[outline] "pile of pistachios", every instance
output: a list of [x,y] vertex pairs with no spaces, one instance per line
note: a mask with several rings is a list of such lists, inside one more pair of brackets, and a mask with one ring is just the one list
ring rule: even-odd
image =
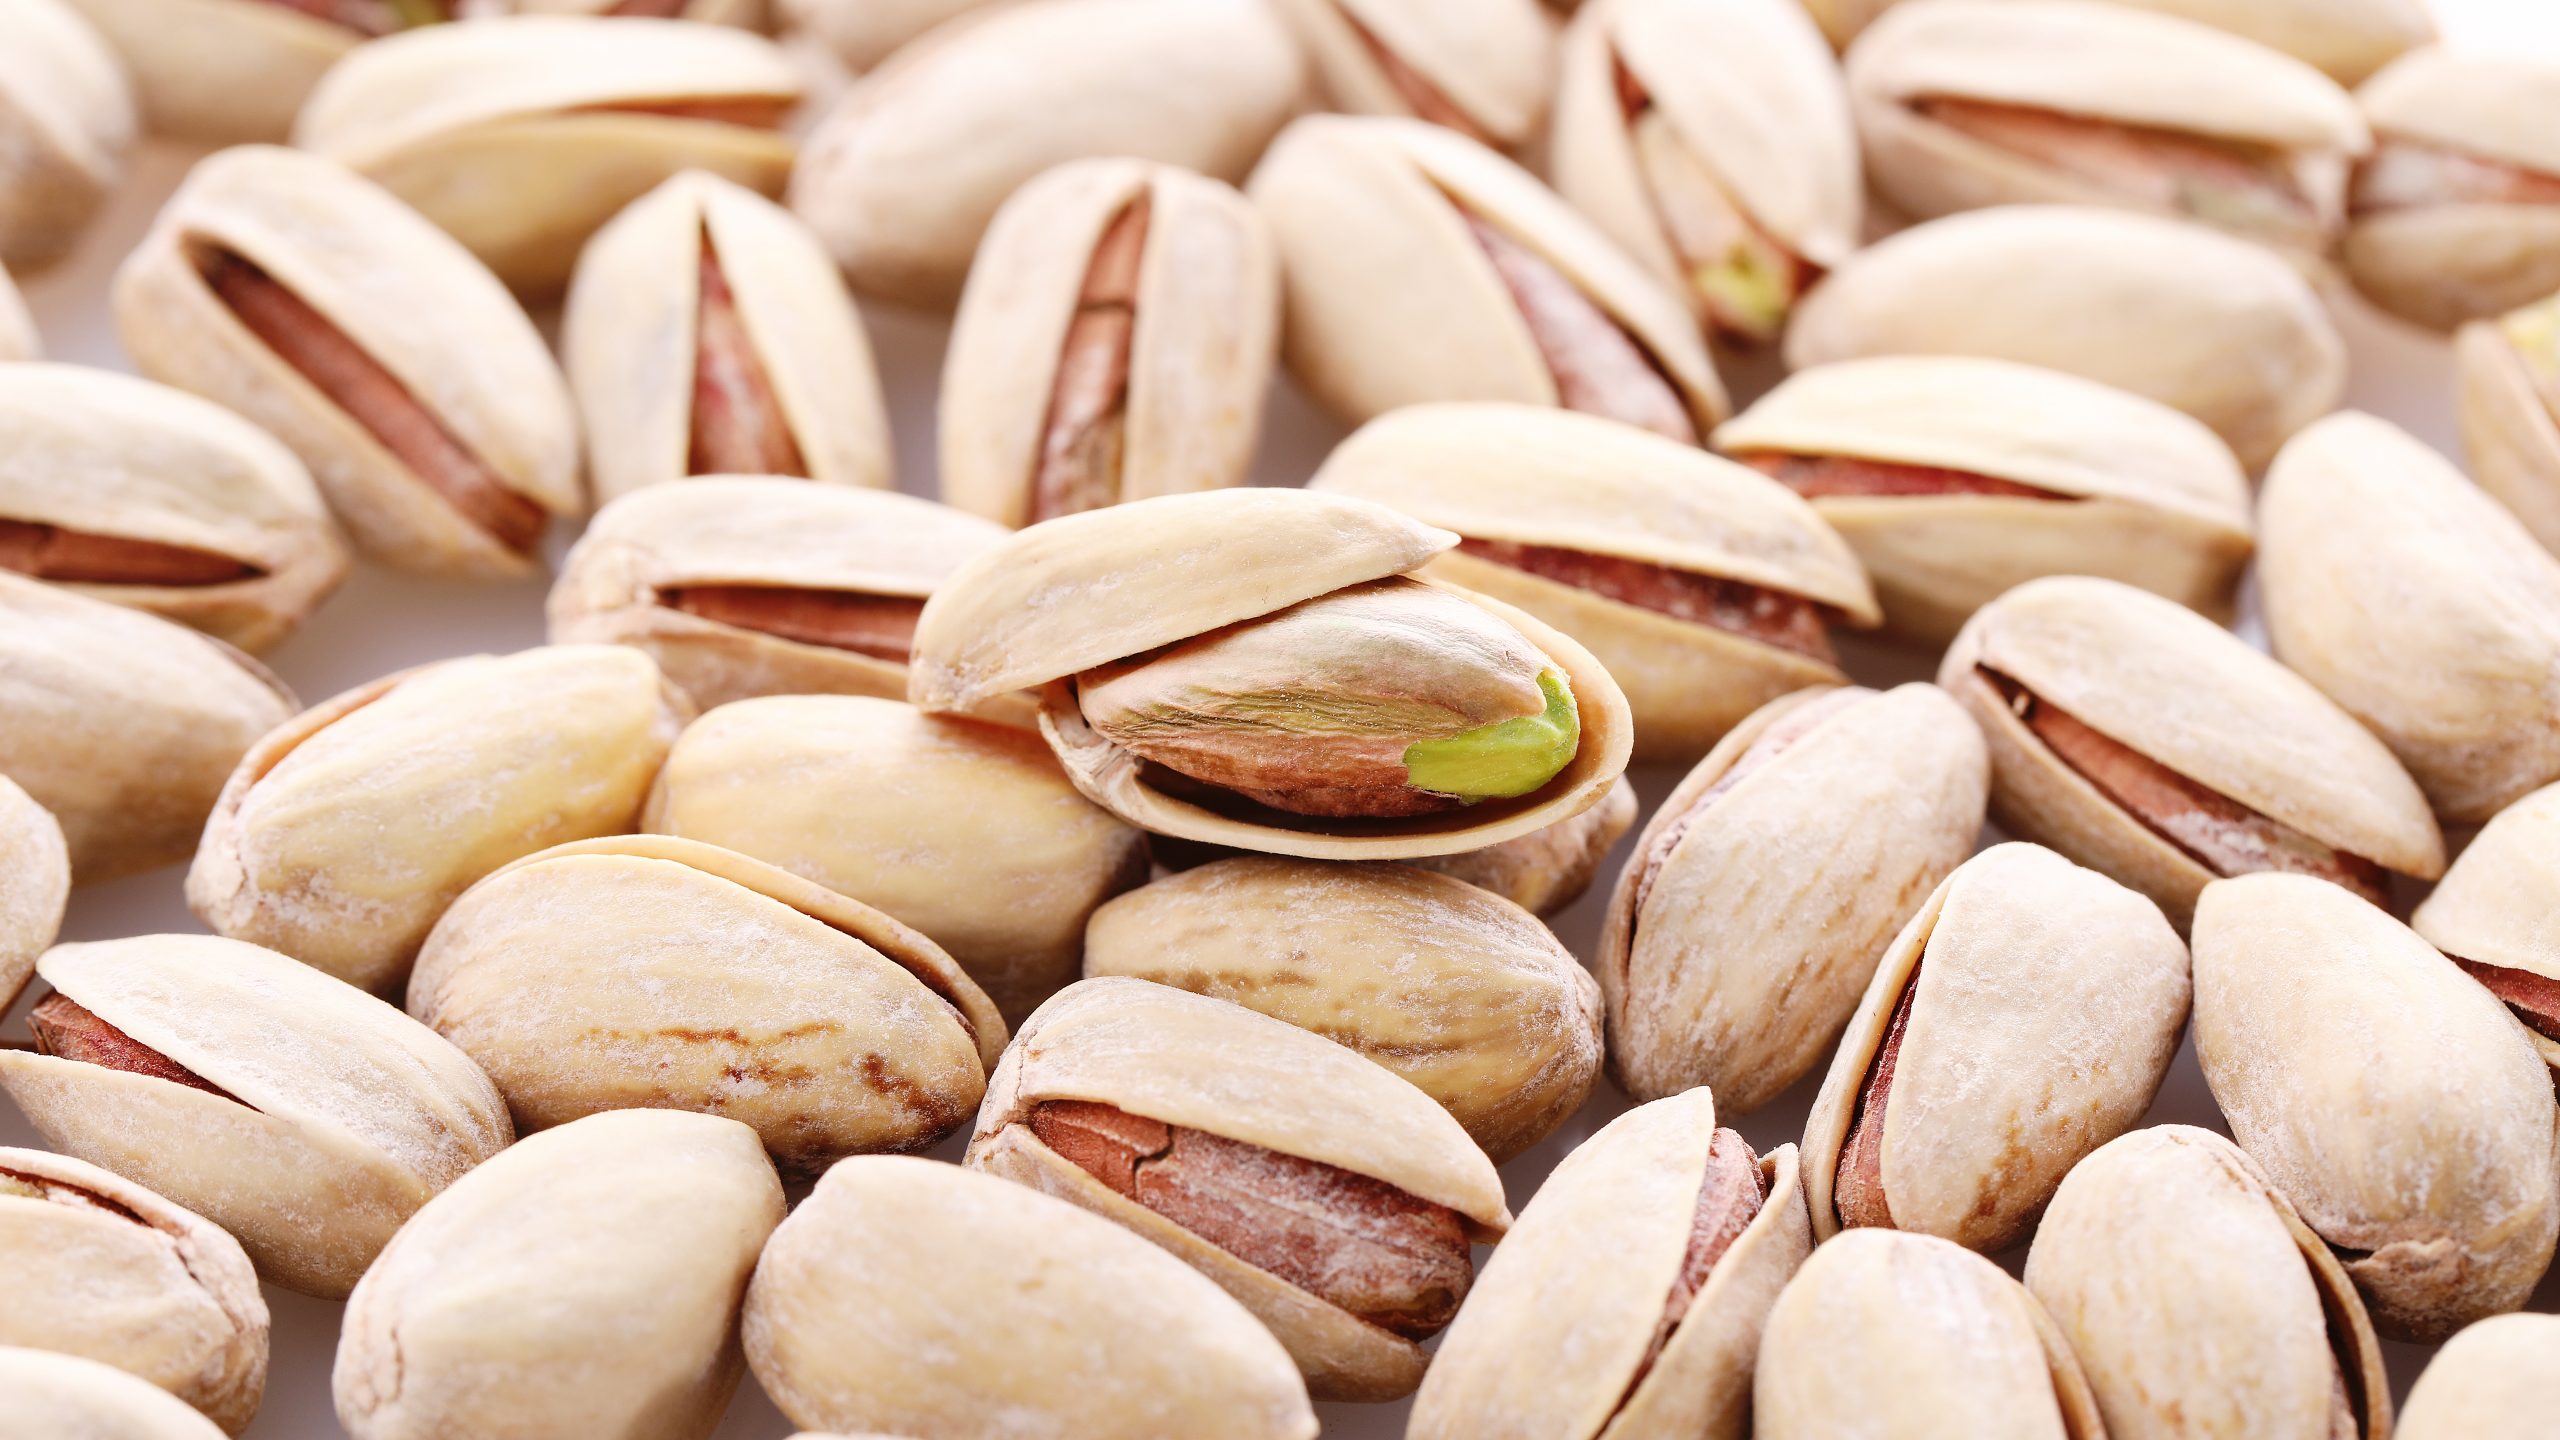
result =
[[[775,1440],[732,1403],[745,1377],[817,1440],[2068,1440],[2544,1440],[2560,1434],[2560,1315],[2532,1314],[2560,1228],[2560,61],[2450,49],[2415,0],[0,0],[0,1016],[0,1088],[46,1148],[0,1148],[0,1440],[269,1438],[270,1286],[342,1304],[328,1398],[351,1440]],[[357,564],[464,586],[550,574],[545,646],[436,660],[307,704],[257,658],[314,628]],[[2433,355],[2461,455],[2351,409],[2342,315]],[[930,477],[897,465],[888,309],[947,317]],[[136,934],[74,888],[177,868],[201,934]],[[45,362],[38,317],[108,314],[131,372]],[[1276,473],[1263,419],[1274,388],[1328,442],[1313,473]],[[167,196],[126,193],[146,135],[184,179]],[[158,201],[143,239],[114,257],[101,212]],[[2173,1071],[2211,1101],[2162,1114]]]

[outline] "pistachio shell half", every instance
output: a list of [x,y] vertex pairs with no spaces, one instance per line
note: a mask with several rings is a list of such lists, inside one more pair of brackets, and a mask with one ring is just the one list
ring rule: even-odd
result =
[[1500,896],[1542,917],[1554,916],[1580,899],[1590,888],[1607,856],[1635,824],[1640,808],[1633,788],[1622,775],[1598,804],[1580,814],[1475,851],[1413,858],[1404,863],[1460,879]]
[[15,782],[0,773],[0,1015],[8,1012],[32,975],[37,957],[56,940],[66,908],[71,881],[69,852],[59,823]]
[[10,1412],[0,1419],[0,1434],[11,1440],[196,1440],[222,1440],[224,1432],[194,1409],[149,1382],[95,1361],[37,1350],[0,1346],[0,1386],[11,1398]]
[[1445,126],[1478,141],[1504,149],[1521,147],[1535,135],[1545,118],[1552,73],[1554,24],[1535,0],[1279,0],[1278,7],[1304,44],[1328,108],[1352,113],[1414,117]]
[[2498,813],[2468,844],[2410,920],[2413,929],[2510,1007],[2547,1063],[2560,1072],[2560,784],[2527,794]]
[[2560,1337],[2560,1317],[2537,1314],[2508,1314],[2479,1321],[2459,1332],[2439,1350],[2411,1389],[2396,1433],[2404,1440],[2524,1440],[2549,1421],[2555,1396],[2560,1396],[2560,1373],[2552,1363]]
[[[2115,3],[2207,24],[2306,61],[2345,85],[2354,85],[2403,52],[2434,40],[2437,28],[2424,0],[2111,0]],[[1841,47],[1898,0],[1805,0],[1806,6]]]
[[2492,320],[2471,322],[2460,329],[2455,343],[2460,431],[2464,455],[2480,487],[2499,500],[2548,549],[2560,550],[2560,295]]
[[134,102],[121,65],[103,37],[64,0],[17,0],[0,11],[0,150],[9,158],[0,168],[0,262],[23,270],[43,267],[66,254],[121,178],[125,153],[137,126]]
[[41,346],[32,318],[5,266],[0,266],[0,362],[26,361],[40,358]]
[[2358,96],[2375,135],[2375,151],[2357,171],[2351,203],[2354,219],[2342,252],[2349,276],[2366,297],[2395,314],[2442,330],[2498,314],[2560,290],[2560,146],[2547,119],[2560,100],[2560,64],[2518,55],[2467,55],[2430,47],[2403,57],[2363,86]]

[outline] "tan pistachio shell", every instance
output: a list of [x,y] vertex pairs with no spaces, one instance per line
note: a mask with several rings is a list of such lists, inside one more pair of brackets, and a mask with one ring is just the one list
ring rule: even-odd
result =
[[60,824],[15,781],[0,773],[0,1015],[8,1012],[32,975],[38,956],[55,942],[64,916],[72,879],[68,848]]
[[1461,132],[1505,149],[1520,148],[1534,137],[1545,120],[1553,77],[1555,23],[1535,0],[1278,0],[1277,6],[1305,49],[1328,109],[1359,114],[1414,116],[1420,112],[1389,70],[1391,62],[1428,87],[1464,122]]
[[0,265],[0,363],[34,360],[40,357],[41,343],[31,316],[6,267]]
[[2560,1231],[2560,1182],[2556,1182],[2552,1077],[2508,1009],[2403,925],[2341,887],[2305,876],[2258,874],[2209,885],[2198,906],[2194,936],[2196,1053],[2233,1134],[2322,1238],[2341,1251],[2383,1334],[2400,1339],[2440,1339],[2468,1321],[2522,1305],[2550,1263]]
[[1873,355],[1948,354],[2001,358],[2070,372],[2169,404],[2207,423],[2254,470],[2292,433],[2336,406],[2345,389],[2346,347],[2309,282],[2278,255],[2203,227],[2137,213],[2068,206],[2014,205],[1927,221],[1858,253],[1807,298],[1787,336],[1785,356],[1791,370]]
[[468,886],[510,861],[562,842],[631,830],[650,783],[692,708],[643,653],[621,646],[550,646],[503,656],[467,656],[404,671],[324,701],[270,732],[241,758],[206,825],[186,886],[189,908],[217,933],[274,947],[366,990],[396,989],[440,912]]
[[[2560,981],[2560,783],[2519,798],[2492,818],[2469,843],[2411,917],[2411,928],[2447,956]],[[2527,1028],[2527,1038],[2555,1071],[2560,1071],[2560,1042]]]
[[270,0],[68,0],[109,41],[128,71],[143,120],[155,135],[213,145],[284,141],[304,101],[330,67],[365,39],[358,31]]
[[579,511],[579,431],[566,384],[535,326],[501,284],[463,248],[386,190],[322,156],[256,145],[219,152],[196,165],[117,276],[112,296],[119,335],[145,374],[233,409],[278,437],[301,458],[358,546],[374,557],[421,573],[475,577],[520,576],[537,564],[476,524],[411,470],[370,431],[243,325],[206,282],[197,252],[208,245],[248,260],[319,313],[401,384],[429,415],[515,494],[556,516]]
[[0,1414],[0,1440],[221,1440],[225,1432],[194,1409],[149,1382],[99,1362],[38,1350],[0,1346],[0,1389],[10,1396],[9,1410]]
[[659,1110],[628,1110],[596,1115],[521,1141],[432,1198],[392,1239],[347,1304],[332,1376],[338,1415],[354,1440],[437,1440],[454,1435],[502,1433],[528,1440],[656,1440],[711,1434],[744,1372],[738,1313],[760,1250],[785,1213],[783,1190],[755,1135],[732,1120]]
[[2492,1317],[2466,1327],[2438,1350],[2409,1392],[2397,1433],[2404,1440],[2527,1440],[2550,1421],[2560,1389],[2560,1370],[2553,1361],[2560,1352],[2560,1316],[2521,1313]]
[[50,1145],[147,1186],[232,1232],[269,1281],[322,1298],[343,1298],[397,1227],[430,1196],[514,1139],[504,1104],[489,1080],[461,1051],[387,1004],[274,951],[213,936],[165,935],[54,948],[39,963],[38,974],[64,995],[138,1042],[229,1093],[220,1096],[167,1079],[28,1052],[0,1050],[0,1084]]
[[1782,1145],[1760,1160],[1769,1198],[1718,1259],[1658,1353],[1641,1373],[1689,1244],[1717,1119],[1712,1095],[1703,1086],[1622,1113],[1556,1166],[1491,1259],[1445,1338],[1414,1402],[1407,1440],[1744,1440],[1761,1325],[1781,1289],[1812,1250],[1794,1147]]
[[1640,807],[1633,788],[1622,775],[1598,804],[1580,814],[1517,837],[1472,852],[1413,858],[1404,863],[1457,878],[1502,897],[1543,918],[1555,915],[1579,900],[1589,889],[1610,852],[1634,826]]
[[2392,1430],[2389,1382],[2365,1307],[2338,1261],[2248,1155],[2218,1134],[2179,1124],[2129,1132],[2073,1166],[2038,1228],[2023,1278],[2078,1357],[2113,1440],[2339,1440],[2332,1427],[2334,1388],[2342,1378],[2362,1422],[2347,1440],[2387,1440]]
[[991,1078],[965,1164],[1016,1181],[1116,1221],[1199,1269],[1272,1328],[1320,1398],[1393,1399],[1412,1392],[1428,1360],[1418,1344],[1362,1320],[1244,1261],[1112,1190],[1038,1139],[1027,1120],[1034,1107],[1049,1100],[1085,1100],[1360,1174],[1457,1212],[1477,1241],[1496,1242],[1512,1221],[1494,1165],[1450,1114],[1421,1089],[1347,1047],[1235,1004],[1130,977],[1100,977],[1070,985],[1027,1020]]
[[2500,501],[2547,549],[2560,550],[2560,296],[2493,321],[2475,321],[2461,328],[2455,342],[2458,417],[2464,457],[2478,486]]
[[[2435,39],[2436,27],[2424,0],[2112,0],[2118,4],[2209,24],[2308,62],[2343,84],[2354,85],[2406,50]],[[1898,0],[1805,0],[1806,5],[1834,41],[1843,47]]]
[[790,31],[818,41],[846,66],[857,72],[871,69],[903,46],[951,18],[988,4],[991,0],[777,0],[781,18]]
[[1939,1236],[1989,1255],[2020,1242],[2075,1163],[2136,1124],[2152,1102],[2176,1052],[2191,996],[2187,949],[2151,900],[2038,846],[2011,842],[1980,852],[1943,880],[1886,951],[1837,1051],[1808,1118],[1803,1151],[1808,1202],[1816,1234],[1826,1240],[1843,1229],[1835,1183],[1866,1083],[1903,997],[1912,997],[1883,1114],[1867,1120],[1882,1128],[1878,1182],[1897,1229]]
[[[1610,1073],[1632,1097],[1651,1100],[1707,1083],[1731,1116],[1765,1105],[1821,1060],[1854,1012],[1885,947],[1913,909],[1971,852],[1982,823],[1988,772],[1981,736],[1944,693],[1924,683],[1887,691],[1812,691],[1773,702],[1740,724],[1688,774],[1647,824],[1610,900],[1595,962],[1606,1002]],[[1810,704],[1833,707],[1813,727],[1740,778],[1694,821],[1688,812],[1773,727]]]
[[[2421,324],[2445,330],[2539,300],[2560,288],[2560,205],[2545,203],[2456,203],[2381,210],[2359,217],[2346,236],[2342,252],[2347,272],[2360,292],[2383,308]],[[2560,179],[2560,141],[2548,119],[2560,102],[2560,63],[2524,54],[2472,54],[2429,46],[2399,59],[2359,89],[2358,98],[2379,142],[2405,141]]]
[[16,0],[0,11],[0,148],[8,157],[0,167],[0,262],[23,270],[43,267],[66,254],[122,177],[125,153],[138,123],[124,69],[104,38],[64,0]]

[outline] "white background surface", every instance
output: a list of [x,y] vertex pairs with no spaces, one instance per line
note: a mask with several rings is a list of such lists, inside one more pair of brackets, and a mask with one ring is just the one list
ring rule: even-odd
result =
[[[426,582],[362,566],[305,631],[266,658],[308,704],[391,670],[450,655],[511,650],[542,642],[543,579],[489,587]],[[23,284],[52,359],[129,370],[106,314],[105,293],[111,275],[197,152],[152,145],[138,154],[124,191],[73,258]],[[2373,315],[2349,299],[2340,306],[2357,365],[2348,404],[2385,415],[2455,455],[2449,352],[2441,340]],[[274,1318],[274,1352],[265,1408],[247,1434],[257,1440],[317,1440],[339,1436],[328,1387],[340,1307],[268,1287]],[[878,307],[865,308],[896,434],[901,488],[932,495],[933,409],[944,336],[941,321]],[[182,904],[180,868],[76,892],[63,938],[85,940],[201,928]],[[2449,42],[2463,48],[2560,55],[2560,7],[2543,0],[2433,0]],[[1309,473],[1343,432],[1283,384],[1274,389],[1258,480],[1293,484]],[[1625,1107],[1625,1099],[1604,1083],[1589,1105],[1556,1136],[1504,1168],[1515,1214],[1560,1155]],[[2188,1048],[2145,1123],[2181,1122],[2224,1129]],[[1761,1149],[1797,1139],[1820,1076],[1818,1071],[1780,1100],[1737,1125]],[[718,1434],[724,1440],[778,1440],[795,1428],[769,1404],[750,1375]],[[1929,678],[1935,657],[1852,644],[1846,649],[1853,672],[1870,685]],[[1321,1406],[1328,1436],[1380,1440],[1401,1434],[1405,1406]],[[1592,952],[1602,901],[1621,857],[1613,857],[1593,894],[1557,920],[1558,932],[1586,960]],[[2423,1347],[2386,1345],[2396,1392],[2403,1395],[2427,1356]],[[1765,365],[1727,371],[1738,402],[1746,402],[1775,377]],[[1639,771],[1635,776],[1649,812],[1678,777],[1677,771]],[[18,1114],[0,1112],[0,1145],[40,1145]],[[2560,1279],[2546,1280],[2530,1308],[2560,1312]],[[554,559],[572,535],[565,526],[552,540]],[[24,1035],[23,1019],[11,1018],[5,1033]],[[2002,1258],[2014,1271],[2024,1249]],[[956,1157],[957,1140],[936,1153]]]

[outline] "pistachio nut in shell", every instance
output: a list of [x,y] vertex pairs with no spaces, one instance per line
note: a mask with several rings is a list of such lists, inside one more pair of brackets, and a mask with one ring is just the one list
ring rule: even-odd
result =
[[2521,1306],[2549,1265],[2560,1230],[2560,1188],[2555,1188],[2553,1082],[2524,1029],[2498,999],[2388,914],[2340,887],[2299,875],[2253,875],[2209,885],[2198,907],[2194,935],[2196,1052],[2209,1085],[2236,1138],[2343,1261],[2386,1337],[2438,1340],[2471,1320]]
[[1743,722],[1690,771],[1646,825],[1610,899],[1595,961],[1607,1008],[1609,1073],[1631,1096],[1644,1101],[1711,1084],[1727,1114],[1739,1115],[1766,1103],[1821,1061],[1852,1015],[1887,944],[1911,913],[1972,850],[1983,820],[1988,767],[1980,734],[1945,694],[1924,683],[1880,693],[1859,688],[1810,691],[1773,702]]
[[1406,866],[1246,857],[1219,861],[1143,886],[1100,907],[1087,928],[1084,968],[1087,976],[1130,976],[1233,1002],[1347,1046],[1414,1084],[1441,1104],[1497,1163],[1548,1136],[1581,1106],[1599,1075],[1602,1042],[1600,992],[1588,972],[1530,912],[1460,880]]
[[1405,576],[1458,539],[1373,502],[1304,490],[1238,488],[1132,502],[1036,525],[968,561],[928,600],[911,662],[910,697],[929,711],[972,711],[1024,687],[1042,687],[1042,732],[1081,792],[1133,824],[1179,838],[1310,858],[1397,859],[1474,850],[1541,829],[1597,805],[1624,768],[1632,734],[1625,698],[1599,662],[1573,640],[1503,603]]
[[1701,1087],[1630,1110],[1582,1143],[1554,1169],[1485,1267],[1481,1279],[1439,1349],[1414,1403],[1408,1440],[1740,1440],[1747,1434],[1752,1375],[1762,1324],[1776,1296],[1813,1247],[1792,1145],[1758,1157],[1736,1131],[1719,1127],[1711,1092]]
[[[2436,27],[2425,0],[2111,0],[2119,4],[2214,26],[2310,63],[2344,85],[2355,85],[2403,52],[2436,39]],[[1807,7],[1836,43],[1843,47],[1899,0],[1806,0]]]
[[2392,1430],[2390,1390],[2366,1308],[2336,1260],[2247,1154],[2217,1133],[2169,1124],[2129,1133],[2105,1144],[2071,1169],[2039,1226],[2023,1277],[2079,1359],[2113,1440],[2385,1440]]
[[2211,429],[2171,407],[2067,373],[1995,359],[1948,356],[1880,356],[1819,366],[1794,374],[1714,433],[1717,448],[1795,489],[1847,541],[1872,578],[1888,627],[1898,635],[1943,647],[1974,611],[2017,584],[2048,574],[2095,574],[2155,591],[2218,620],[2228,620],[2253,542],[2247,476]]
[[72,878],[68,848],[60,825],[15,782],[0,773],[0,1015],[9,1010],[33,973],[37,957],[54,943],[63,920]]
[[2031,581],[1976,613],[1944,656],[1939,679],[1982,727],[1993,761],[1992,818],[2010,835],[2042,844],[2150,896],[2184,932],[2199,892],[2217,877],[2281,870],[2332,880],[2378,901],[2387,893],[2390,872],[2431,880],[2445,869],[2444,842],[2423,793],[2382,743],[2300,676],[2220,627],[2171,601],[2114,581],[2066,576]]
[[2555,1401],[2560,1399],[2560,1369],[2555,1369],[2554,1356],[2560,1352],[2560,1316],[2518,1313],[2491,1317],[2466,1327],[2437,1351],[2408,1394],[2397,1432],[2405,1440],[2527,1440],[2548,1424]]
[[1347,1047],[1234,1004],[1138,979],[1102,976],[1067,988],[1026,1021],[992,1077],[965,1162],[1117,1221],[1206,1274],[1273,1330],[1320,1398],[1385,1400],[1411,1393],[1428,1361],[1419,1344],[1450,1321],[1473,1278],[1469,1244],[1497,1240],[1511,1220],[1493,1163],[1430,1095]]
[[813,39],[853,72],[867,71],[911,41],[964,12],[989,4],[991,0],[776,0],[780,16],[791,32]]
[[2148,215],[2089,207],[2014,205],[1950,216],[1902,232],[1848,259],[1802,306],[1786,337],[1786,361],[1792,370],[1880,354],[1966,355],[2013,360],[2076,374],[2183,409],[2215,430],[2251,470],[2263,465],[2288,435],[2336,407],[2345,389],[2347,350],[2315,291],[2295,268],[2270,251],[2199,226]]
[[1112,155],[1161,162],[1229,182],[1241,179],[1298,102],[1304,78],[1301,52],[1265,0],[1038,0],[1032,4],[983,6],[934,29],[857,83],[816,126],[792,181],[791,198],[865,296],[942,309],[958,299],[973,254],[1006,197],[1037,175],[1069,160]]
[[590,443],[592,485],[599,505],[649,486],[701,475],[761,474],[803,477],[834,485],[887,488],[892,468],[889,427],[864,326],[833,262],[797,217],[755,191],[708,172],[687,171],[668,179],[605,224],[578,257],[563,316],[562,353]]
[[348,1299],[332,1376],[339,1418],[355,1440],[395,1440],[500,1433],[526,1440],[702,1440],[713,1432],[743,1373],[738,1314],[760,1249],[784,1215],[783,1190],[755,1135],[730,1119],[646,1109],[598,1114],[520,1141],[433,1198],[397,1233]]
[[[704,710],[763,695],[803,692],[903,698],[915,625],[925,599],[961,562],[1005,538],[1002,526],[932,502],[891,492],[759,476],[717,476],[635,492],[600,509],[568,556],[548,600],[549,638],[555,643],[619,643],[643,649]],[[1029,705],[1022,704],[1019,721],[1031,724]]]
[[451,0],[401,0],[395,5],[351,0],[69,0],[113,46],[131,79],[143,122],[154,135],[211,146],[284,142],[302,104],[328,69],[359,44],[377,36],[451,17]]
[[261,736],[290,717],[299,703],[263,666],[219,641],[131,608],[100,601],[11,573],[0,573],[0,770],[60,822],[76,880],[84,884],[153,869],[186,858],[233,767]]
[[650,835],[571,842],[500,868],[460,896],[429,935],[408,988],[407,1010],[475,1059],[504,1096],[520,1133],[541,1131],[605,1111],[652,1106],[721,1116],[749,1125],[785,1172],[811,1176],[849,1153],[923,1148],[968,1120],[1007,1034],[994,1005],[939,947],[874,908],[754,859],[698,842]]
[[688,727],[669,754],[642,816],[645,830],[725,847],[862,900],[930,936],[994,1001],[1010,1026],[1078,975],[1088,918],[1100,904],[1146,879],[1149,845],[1145,834],[1080,795],[1035,734],[1012,726],[925,713],[901,702],[858,697],[780,696],[722,705]]
[[1857,142],[1837,64],[1796,0],[1613,0],[1581,7],[1564,40],[1550,165],[1559,193],[1687,304],[1715,336],[1742,343],[1773,342],[1802,292],[1857,247],[1864,205]]
[[225,1432],[194,1409],[149,1382],[99,1362],[37,1350],[0,1345],[0,1388],[10,1396],[10,1407],[0,1415],[0,1440],[221,1440]]
[[1264,1327],[1204,1276],[1126,1229],[1023,1186],[925,1159],[881,1156],[851,1158],[832,1167],[766,1246],[746,1301],[745,1342],[750,1365],[777,1406],[798,1425],[931,1436],[1004,1432],[1040,1440],[1156,1440],[1157,1436],[1217,1434],[1243,1440],[1314,1440],[1318,1424],[1290,1358]]
[[1846,544],[1800,498],[1728,461],[1615,422],[1537,406],[1479,403],[1412,406],[1373,419],[1335,450],[1312,483],[1314,489],[1377,501],[1462,537],[1458,547],[1434,557],[1420,573],[1521,608],[1586,645],[1628,694],[1640,759],[1692,760],[1760,705],[1807,686],[1845,683],[1829,634],[1832,625],[1872,626],[1879,616],[1866,577]]
[[1856,1226],[1880,1226],[1939,1236],[1988,1255],[2017,1244],[2078,1160],[2133,1126],[2152,1103],[2178,1046],[2191,997],[2187,949],[2151,900],[2038,846],[2008,842],[1971,857],[1944,880],[1884,953],[1811,1108],[1803,1149],[1808,1203],[1818,1237]]
[[137,126],[135,104],[122,66],[104,38],[66,0],[19,0],[0,12],[0,146],[10,161],[0,172],[0,262],[22,270],[41,268],[66,254],[122,177],[125,153]]
[[1588,892],[1607,856],[1634,826],[1640,808],[1633,788],[1622,775],[1598,804],[1580,814],[1472,852],[1413,858],[1405,863],[1459,879],[1500,896],[1541,917],[1555,916]]
[[73,1158],[34,1150],[0,1148],[0,1246],[10,1257],[12,1286],[0,1303],[0,1344],[86,1357],[151,1381],[237,1435],[259,1409],[267,1374],[269,1315],[250,1262],[238,1242],[205,1219],[106,1170]]
[[1261,215],[1230,186],[1171,166],[1129,158],[1069,161],[1030,181],[998,210],[972,266],[952,330],[939,394],[940,490],[949,503],[1011,527],[1125,500],[1241,484],[1251,469],[1278,342],[1280,275]]
[[166,935],[57,947],[40,960],[37,973],[56,990],[30,1013],[40,1041],[36,1053],[0,1050],[0,1083],[48,1144],[150,1188],[232,1232],[269,1281],[322,1298],[342,1298],[401,1222],[437,1191],[515,1138],[503,1102],[489,1080],[461,1051],[391,1006],[276,952],[217,937]]
[[186,884],[189,908],[217,933],[272,947],[369,991],[397,988],[439,913],[469,885],[509,862],[561,842],[628,831],[691,705],[640,651],[618,646],[550,646],[506,656],[467,656],[400,672],[324,702],[272,730],[241,758],[207,824]]
[[2548,1065],[2560,1072],[2560,784],[2529,793],[2498,813],[2474,837],[2412,916],[2410,927],[2509,1006]]
[[2479,486],[2502,503],[2548,549],[2560,550],[2560,294],[2494,319],[2463,325],[2455,340],[2458,416],[2464,457]]
[[2373,153],[2357,171],[2351,197],[2352,223],[2341,252],[2348,275],[2365,298],[2402,317],[2440,330],[2491,317],[2560,290],[2560,145],[2546,119],[2560,100],[2560,64],[2520,54],[2463,54],[2432,47],[2412,52],[2371,79],[2357,93],[2376,138]]
[[1554,55],[1554,23],[1535,0],[1281,0],[1278,6],[1305,49],[1327,109],[1351,113],[1412,117],[1442,125],[1497,148],[1518,149],[1534,137],[1546,119]]
[[360,549],[387,563],[429,574],[492,578],[530,573],[551,518],[581,509],[578,426],[566,386],[538,331],[502,285],[461,247],[384,189],[321,156],[271,147],[240,147],[200,161],[118,273],[112,297],[121,340],[146,375],[225,405],[277,436],[301,458]]
[[32,318],[5,266],[0,266],[0,363],[39,359],[41,346]]

